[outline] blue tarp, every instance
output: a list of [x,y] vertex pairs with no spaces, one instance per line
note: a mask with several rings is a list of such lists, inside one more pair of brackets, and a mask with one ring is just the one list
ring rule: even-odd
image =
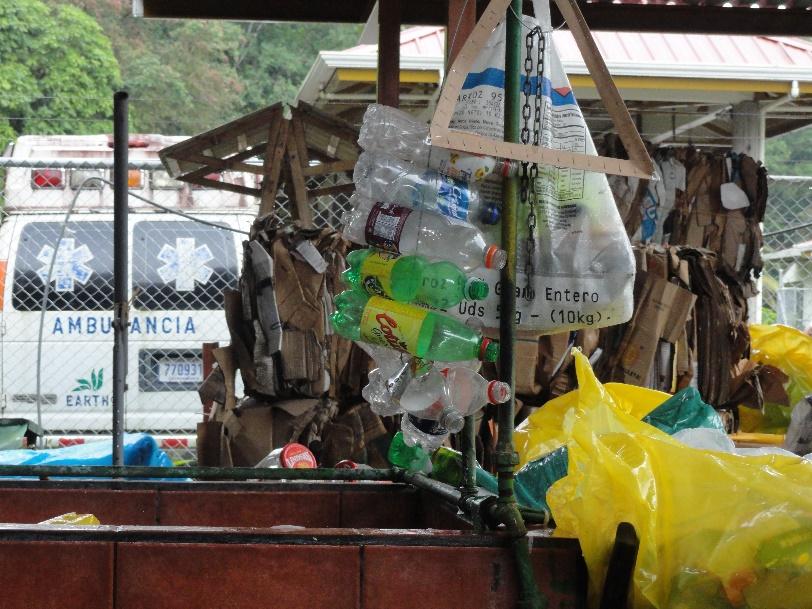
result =
[[[112,465],[112,440],[106,439],[78,445],[54,449],[32,450],[26,449],[0,450],[0,465],[32,465],[97,466]],[[158,446],[154,438],[146,434],[124,434],[124,465],[139,466],[173,467],[172,461]]]

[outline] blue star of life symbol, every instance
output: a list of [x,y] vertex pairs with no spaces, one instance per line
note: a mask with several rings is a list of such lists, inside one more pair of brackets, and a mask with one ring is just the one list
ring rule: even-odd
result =
[[[56,252],[51,279],[55,284],[55,291],[60,292],[73,292],[76,282],[85,285],[93,273],[92,269],[85,264],[95,257],[86,244],[76,247],[75,238],[63,238]],[[54,255],[54,248],[50,245],[44,245],[36,258],[44,265],[37,270],[38,276],[44,284],[48,282],[48,277]]]
[[214,270],[205,264],[213,259],[213,255],[207,245],[195,246],[195,238],[183,237],[178,237],[174,247],[169,244],[164,244],[157,257],[164,265],[156,269],[166,285],[174,282],[176,291],[182,292],[194,290],[196,282],[205,285],[210,279]]

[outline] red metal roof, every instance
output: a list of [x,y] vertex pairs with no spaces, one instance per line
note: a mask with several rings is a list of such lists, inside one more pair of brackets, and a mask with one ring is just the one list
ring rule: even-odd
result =
[[[417,26],[402,30],[400,36],[400,56],[421,57],[440,57],[444,56],[445,28],[433,26]],[[362,44],[342,51],[342,53],[355,54],[377,53],[377,44]]]
[[[697,64],[731,66],[812,67],[812,44],[798,38],[761,36],[746,36],[658,33],[620,32],[596,31],[593,35],[606,63],[650,63]],[[579,60],[581,55],[570,32],[561,30],[555,32],[555,46],[562,60]]]
[[[685,65],[698,64],[709,66],[770,66],[776,68],[812,68],[812,44],[800,38],[764,36],[746,36],[594,31],[593,35],[606,63],[663,64]],[[412,57],[442,57],[444,53],[445,29],[441,27],[421,26],[404,29],[401,33],[401,55]],[[561,59],[566,62],[581,62],[581,55],[569,31],[557,30],[554,34],[555,45]],[[341,52],[349,55],[377,53],[377,44],[367,44],[354,47]]]

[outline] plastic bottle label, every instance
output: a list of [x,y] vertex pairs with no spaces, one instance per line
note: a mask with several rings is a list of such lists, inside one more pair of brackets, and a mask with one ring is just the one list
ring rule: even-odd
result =
[[468,219],[470,203],[470,197],[468,188],[464,183],[439,173],[438,178],[437,207],[439,212],[448,217],[464,221]]
[[379,253],[375,252],[367,256],[362,263],[360,271],[362,287],[370,294],[382,296],[391,294],[391,276],[392,270],[399,256],[389,253]]
[[430,311],[410,305],[392,301],[373,295],[366,304],[361,318],[360,331],[361,339],[370,343],[393,348],[400,351],[414,354],[416,350],[421,327]]
[[438,170],[442,173],[466,182],[484,180],[494,169],[496,162],[493,158],[484,156],[461,154],[457,152],[448,151],[448,155],[445,159],[432,148],[432,155],[437,156]]
[[365,229],[365,237],[368,245],[391,252],[400,253],[399,246],[401,235],[407,219],[412,210],[392,204],[379,203],[373,206],[367,218]]

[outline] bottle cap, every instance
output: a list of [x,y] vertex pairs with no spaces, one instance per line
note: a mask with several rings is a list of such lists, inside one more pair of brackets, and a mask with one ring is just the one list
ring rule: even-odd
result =
[[487,399],[490,404],[500,404],[505,402],[510,398],[511,394],[510,386],[506,383],[499,381],[492,381],[488,384],[487,391]]
[[334,469],[358,469],[358,464],[353,461],[348,459],[344,459],[335,464]]
[[493,203],[489,203],[484,208],[480,217],[481,223],[487,225],[495,225],[501,220],[501,212],[499,207]]
[[481,360],[489,362],[495,362],[499,356],[499,344],[487,338],[483,338],[480,343],[479,358]]
[[465,292],[468,300],[483,300],[488,296],[489,288],[488,283],[478,278],[469,278],[466,283],[466,287]]
[[505,266],[506,260],[506,252],[495,245],[489,245],[485,251],[485,268],[500,270]]
[[297,443],[289,443],[282,448],[280,455],[280,465],[284,468],[317,468],[316,458],[311,451],[306,447]]

